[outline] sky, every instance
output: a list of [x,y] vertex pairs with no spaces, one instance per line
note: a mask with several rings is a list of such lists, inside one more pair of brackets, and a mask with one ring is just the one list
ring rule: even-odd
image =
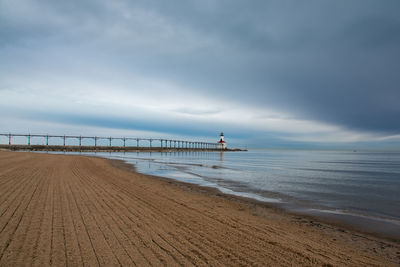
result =
[[135,137],[174,138],[215,142],[220,132],[224,132],[229,146],[300,148],[369,148],[400,149],[400,2],[396,0],[375,1],[365,0],[328,1],[324,0],[293,1],[285,0],[268,1],[210,0],[133,1],[79,0],[62,1],[48,0],[0,0],[0,132],[130,136]]

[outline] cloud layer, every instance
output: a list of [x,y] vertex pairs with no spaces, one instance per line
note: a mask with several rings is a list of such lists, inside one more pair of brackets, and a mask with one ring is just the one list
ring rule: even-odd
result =
[[383,142],[400,139],[400,77],[397,72],[400,68],[400,4],[396,1],[353,1],[349,2],[315,1],[302,2],[270,1],[188,1],[18,1],[0,0],[0,119],[9,122],[0,129],[4,131],[27,130],[11,121],[24,120],[43,122],[43,132],[50,122],[127,131],[141,130],[161,134],[208,137],[221,130],[229,132],[232,138],[243,143],[261,142],[262,144],[296,142],[312,143]]

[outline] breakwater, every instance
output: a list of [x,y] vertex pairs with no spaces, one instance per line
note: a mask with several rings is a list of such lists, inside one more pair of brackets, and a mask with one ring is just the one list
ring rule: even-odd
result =
[[0,149],[5,149],[15,151],[58,151],[75,152],[79,151],[92,152],[141,152],[139,151],[148,152],[158,152],[181,151],[244,151],[241,149],[232,149],[200,148],[189,148],[151,147],[119,146],[73,146],[51,145],[9,145],[1,144]]
[[113,151],[117,152],[150,151],[185,151],[189,150],[194,151],[239,151],[240,149],[219,148],[217,143],[198,141],[176,140],[172,139],[152,138],[116,137],[83,136],[69,135],[14,134],[10,133],[0,133],[0,143],[2,140],[4,144],[0,144],[0,148],[16,151],[17,150],[40,151]]

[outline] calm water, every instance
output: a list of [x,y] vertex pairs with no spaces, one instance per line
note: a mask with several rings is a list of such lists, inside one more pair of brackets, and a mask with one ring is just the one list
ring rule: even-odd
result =
[[341,214],[350,218],[372,219],[391,223],[391,227],[400,234],[400,152],[357,152],[335,151],[305,151],[283,150],[255,150],[246,152],[205,152],[139,153],[97,153],[97,155],[112,158],[122,159],[136,166],[137,171],[147,174],[169,177],[178,180],[217,188],[223,192],[245,196],[268,202],[277,202],[286,207],[313,212],[321,212],[333,214]]

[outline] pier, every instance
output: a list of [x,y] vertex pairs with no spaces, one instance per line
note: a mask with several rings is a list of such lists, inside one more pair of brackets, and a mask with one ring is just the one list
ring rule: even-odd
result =
[[[155,138],[112,137],[90,136],[64,135],[34,134],[22,134],[0,133],[0,148],[4,148],[12,150],[30,150],[35,151],[39,150],[58,151],[181,151],[186,150],[207,151],[211,151],[232,150],[219,148],[217,143],[169,139]],[[15,141],[16,138],[24,138],[26,142]]]

